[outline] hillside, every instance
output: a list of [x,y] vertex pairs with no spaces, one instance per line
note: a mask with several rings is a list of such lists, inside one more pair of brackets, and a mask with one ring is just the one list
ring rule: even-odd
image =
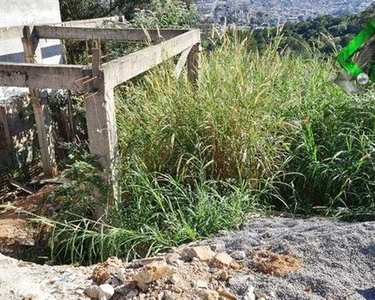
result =
[[215,22],[222,23],[225,19],[229,24],[234,23],[240,26],[255,28],[261,26],[274,26],[288,22],[297,22],[309,18],[313,19],[319,16],[326,15],[330,15],[336,17],[340,17],[346,15],[351,15],[360,13],[368,7],[369,2],[362,0],[352,0],[348,1],[336,0],[320,0],[316,1],[302,0],[284,0],[280,1],[272,0],[256,0],[252,1],[234,0],[229,1],[225,0],[197,0],[196,2],[201,19],[210,19]]
[[[318,17],[314,19],[310,19],[296,23],[286,23],[283,27],[282,33],[283,37],[280,47],[284,47],[288,45],[288,48],[296,52],[302,53],[306,51],[307,48],[313,48],[325,53],[331,53],[337,51],[342,47],[346,45],[356,33],[371,20],[375,17],[375,6],[373,3],[370,7],[361,13],[353,16],[335,17],[328,15]],[[264,29],[256,30],[254,34],[255,39],[259,48],[263,47],[272,39],[279,34],[275,27],[271,29]]]

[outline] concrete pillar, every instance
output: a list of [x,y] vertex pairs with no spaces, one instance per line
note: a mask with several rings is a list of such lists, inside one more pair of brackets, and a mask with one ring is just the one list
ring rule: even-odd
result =
[[196,88],[199,84],[200,69],[201,57],[201,48],[200,43],[196,43],[192,48],[188,56],[187,63],[188,79]]
[[[52,135],[52,129],[48,112],[48,108],[42,100],[40,90],[30,88],[31,103],[33,108],[36,124],[39,145],[45,178],[51,178],[57,175],[57,167],[55,157],[54,143]],[[26,63],[37,63],[42,61],[42,56],[40,47],[38,47],[39,43],[39,40],[31,36],[31,28],[25,25],[24,34],[22,41],[24,50],[25,60]]]

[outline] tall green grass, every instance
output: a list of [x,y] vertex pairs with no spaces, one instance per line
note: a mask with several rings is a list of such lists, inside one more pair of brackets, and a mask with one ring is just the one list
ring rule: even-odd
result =
[[[361,97],[349,97],[332,83],[336,72],[334,60],[313,54],[296,57],[272,44],[262,53],[247,51],[247,41],[224,37],[214,51],[203,53],[202,74],[199,90],[193,89],[185,77],[175,79],[171,63],[161,66],[132,82],[117,89],[116,100],[118,131],[121,160],[119,167],[122,202],[113,212],[108,225],[74,217],[70,221],[54,223],[53,249],[60,259],[74,261],[98,260],[113,255],[142,256],[164,250],[169,247],[211,235],[221,229],[233,228],[245,220],[247,212],[272,207],[297,212],[313,213],[316,206],[330,212],[340,207],[372,207],[374,203],[374,135],[375,107],[373,94],[369,92]],[[75,188],[81,191],[86,182],[97,182],[78,175],[69,188],[69,203],[74,203]]]

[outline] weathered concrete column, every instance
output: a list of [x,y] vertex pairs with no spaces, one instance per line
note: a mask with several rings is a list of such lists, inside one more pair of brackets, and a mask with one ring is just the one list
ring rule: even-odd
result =
[[6,110],[4,106],[0,106],[0,163],[9,167],[11,166],[11,157],[10,153],[12,145],[11,140],[7,118],[7,115]]
[[90,91],[86,94],[85,101],[87,125],[89,141],[90,155],[97,157],[104,170],[104,176],[107,184],[109,185],[109,191],[108,200],[105,207],[99,206],[97,210],[97,218],[105,214],[109,206],[115,204],[118,196],[116,169],[118,160],[117,137],[117,130],[115,113],[114,90],[113,86],[107,82],[109,80],[99,68],[100,52],[98,49],[93,49],[92,81]]
[[188,56],[187,61],[187,65],[188,79],[193,85],[197,87],[199,84],[199,80],[201,64],[201,47],[200,43],[196,43],[191,49]]
[[[48,112],[48,108],[42,100],[40,90],[30,88],[30,95],[36,123],[37,133],[43,168],[44,172],[44,177],[49,178],[53,177],[57,175],[57,167],[55,157],[54,143],[52,135],[52,129]],[[26,63],[37,63],[42,61],[42,56],[40,47],[38,47],[40,41],[35,37],[31,37],[31,28],[25,25],[24,32],[24,36],[22,40],[24,50],[25,60]]]

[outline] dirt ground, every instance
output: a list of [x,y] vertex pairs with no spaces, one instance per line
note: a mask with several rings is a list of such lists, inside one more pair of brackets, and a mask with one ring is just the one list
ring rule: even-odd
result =
[[25,253],[29,252],[31,246],[36,245],[38,236],[38,233],[36,229],[28,220],[31,216],[28,214],[24,213],[25,211],[42,216],[46,216],[50,205],[47,200],[48,195],[54,190],[55,186],[45,186],[44,188],[33,194],[28,196],[19,197],[17,201],[11,202],[9,208],[4,207],[0,211],[0,253],[6,254],[15,257],[25,257]]
[[[103,283],[109,283],[115,292],[111,299],[263,299],[333,299],[375,299],[375,222],[353,223],[344,223],[323,219],[258,218],[250,221],[241,230],[234,232],[224,232],[213,238],[191,245],[179,247],[170,254],[158,257],[154,265],[146,265],[155,260],[127,263],[114,260],[115,271],[108,273],[105,268],[109,265],[85,267],[59,266],[45,266],[28,263],[0,255],[0,299],[88,299],[83,291],[90,286],[96,288]],[[184,254],[191,247],[204,245],[213,250],[198,257],[187,258]],[[155,275],[160,276],[150,283],[139,282]],[[104,279],[98,281],[97,277],[104,274]],[[227,258],[232,261],[225,266]],[[204,255],[213,256],[206,259]]]

